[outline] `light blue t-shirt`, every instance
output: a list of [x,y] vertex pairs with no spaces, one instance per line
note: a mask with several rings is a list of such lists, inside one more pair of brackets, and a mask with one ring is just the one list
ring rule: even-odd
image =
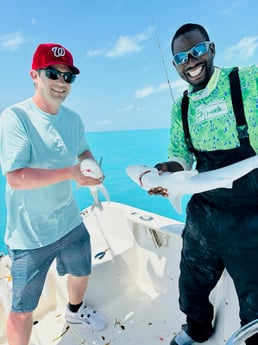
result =
[[[64,168],[76,164],[78,156],[90,148],[86,140],[83,124],[78,114],[61,105],[58,115],[50,115],[40,110],[34,103],[32,99],[28,99],[22,102],[4,110],[0,117],[0,155],[1,167],[4,174],[24,167],[48,169]],[[6,191],[7,223],[5,238],[5,242],[12,249],[33,249],[51,244],[68,233],[82,222],[80,213],[72,192],[72,184],[69,180],[37,189],[17,190],[10,187],[7,182]]]

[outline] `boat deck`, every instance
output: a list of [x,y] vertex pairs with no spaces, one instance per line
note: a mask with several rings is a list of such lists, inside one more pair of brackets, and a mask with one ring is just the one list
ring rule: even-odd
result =
[[[133,345],[137,344],[148,345],[168,345],[171,339],[180,328],[185,319],[184,315],[178,310],[178,287],[179,263],[181,244],[180,234],[183,227],[182,223],[119,204],[104,204],[104,211],[99,213],[98,209],[92,213],[88,209],[84,213],[84,221],[91,234],[92,242],[93,272],[85,298],[86,303],[101,312],[107,317],[108,325],[104,331],[91,331],[84,326],[67,324],[64,317],[64,311],[67,300],[65,277],[58,277],[53,264],[48,276],[39,306],[34,314],[34,325],[30,345],[56,344],[65,345],[85,344],[90,345]],[[211,339],[203,344],[212,345],[222,345],[239,326],[238,311],[238,306],[232,282],[225,272],[218,286],[212,294],[211,299],[216,306],[216,331]],[[7,345],[5,334],[6,310],[8,302],[4,304],[8,295],[7,288],[0,296],[0,344]],[[101,258],[95,258],[96,254],[103,251],[105,255]]]

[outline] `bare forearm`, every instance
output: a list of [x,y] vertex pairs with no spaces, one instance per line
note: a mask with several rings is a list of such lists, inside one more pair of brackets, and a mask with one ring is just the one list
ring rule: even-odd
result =
[[47,170],[49,169],[28,168],[24,168],[16,170],[12,172],[8,173],[6,177],[9,184],[13,189],[32,189],[44,187],[53,184],[67,180],[72,178],[71,167],[56,169]]
[[[101,183],[100,179],[96,179],[88,176],[84,176],[81,172],[80,167],[80,163],[69,167],[54,169],[25,168],[20,169],[7,173],[6,177],[9,184],[13,189],[17,189],[21,190],[26,189],[33,189],[40,188],[57,183],[67,180],[72,180],[76,181],[79,185],[84,186],[95,185]],[[88,158],[94,159],[93,155],[89,149],[79,156],[79,161]]]

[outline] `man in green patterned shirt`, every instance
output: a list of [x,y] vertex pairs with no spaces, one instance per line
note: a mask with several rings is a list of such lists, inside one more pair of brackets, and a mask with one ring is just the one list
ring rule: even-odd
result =
[[[201,25],[188,23],[182,26],[176,31],[171,44],[174,65],[181,78],[189,83],[189,89],[172,105],[169,161],[155,165],[159,170],[173,172],[181,170],[190,170],[195,163],[197,170],[201,172],[223,167],[254,155],[258,153],[258,94],[257,90],[258,66],[243,67],[238,70],[231,68],[219,68],[214,66],[215,44],[210,41],[207,31]],[[183,246],[181,256],[179,286],[180,296],[179,300],[180,308],[186,315],[186,321],[181,330],[172,340],[170,345],[190,345],[195,342],[204,342],[211,336],[213,329],[214,310],[209,300],[210,291],[215,287],[225,267],[233,279],[239,300],[241,325],[244,325],[258,318],[258,173],[257,169],[234,182],[232,189],[219,189],[193,195],[188,203],[185,227],[183,233]],[[149,194],[160,194],[167,197],[167,190],[160,187],[149,191]],[[258,345],[258,334],[245,341],[249,345]]]

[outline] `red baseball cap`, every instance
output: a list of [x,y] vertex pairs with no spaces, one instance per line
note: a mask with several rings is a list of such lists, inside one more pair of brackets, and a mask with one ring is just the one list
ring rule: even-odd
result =
[[72,55],[66,48],[59,44],[49,43],[43,43],[38,46],[33,56],[32,65],[32,69],[36,69],[35,70],[47,67],[53,65],[57,64],[61,64],[69,66],[74,74],[79,74],[80,70],[73,64],[73,57]]

